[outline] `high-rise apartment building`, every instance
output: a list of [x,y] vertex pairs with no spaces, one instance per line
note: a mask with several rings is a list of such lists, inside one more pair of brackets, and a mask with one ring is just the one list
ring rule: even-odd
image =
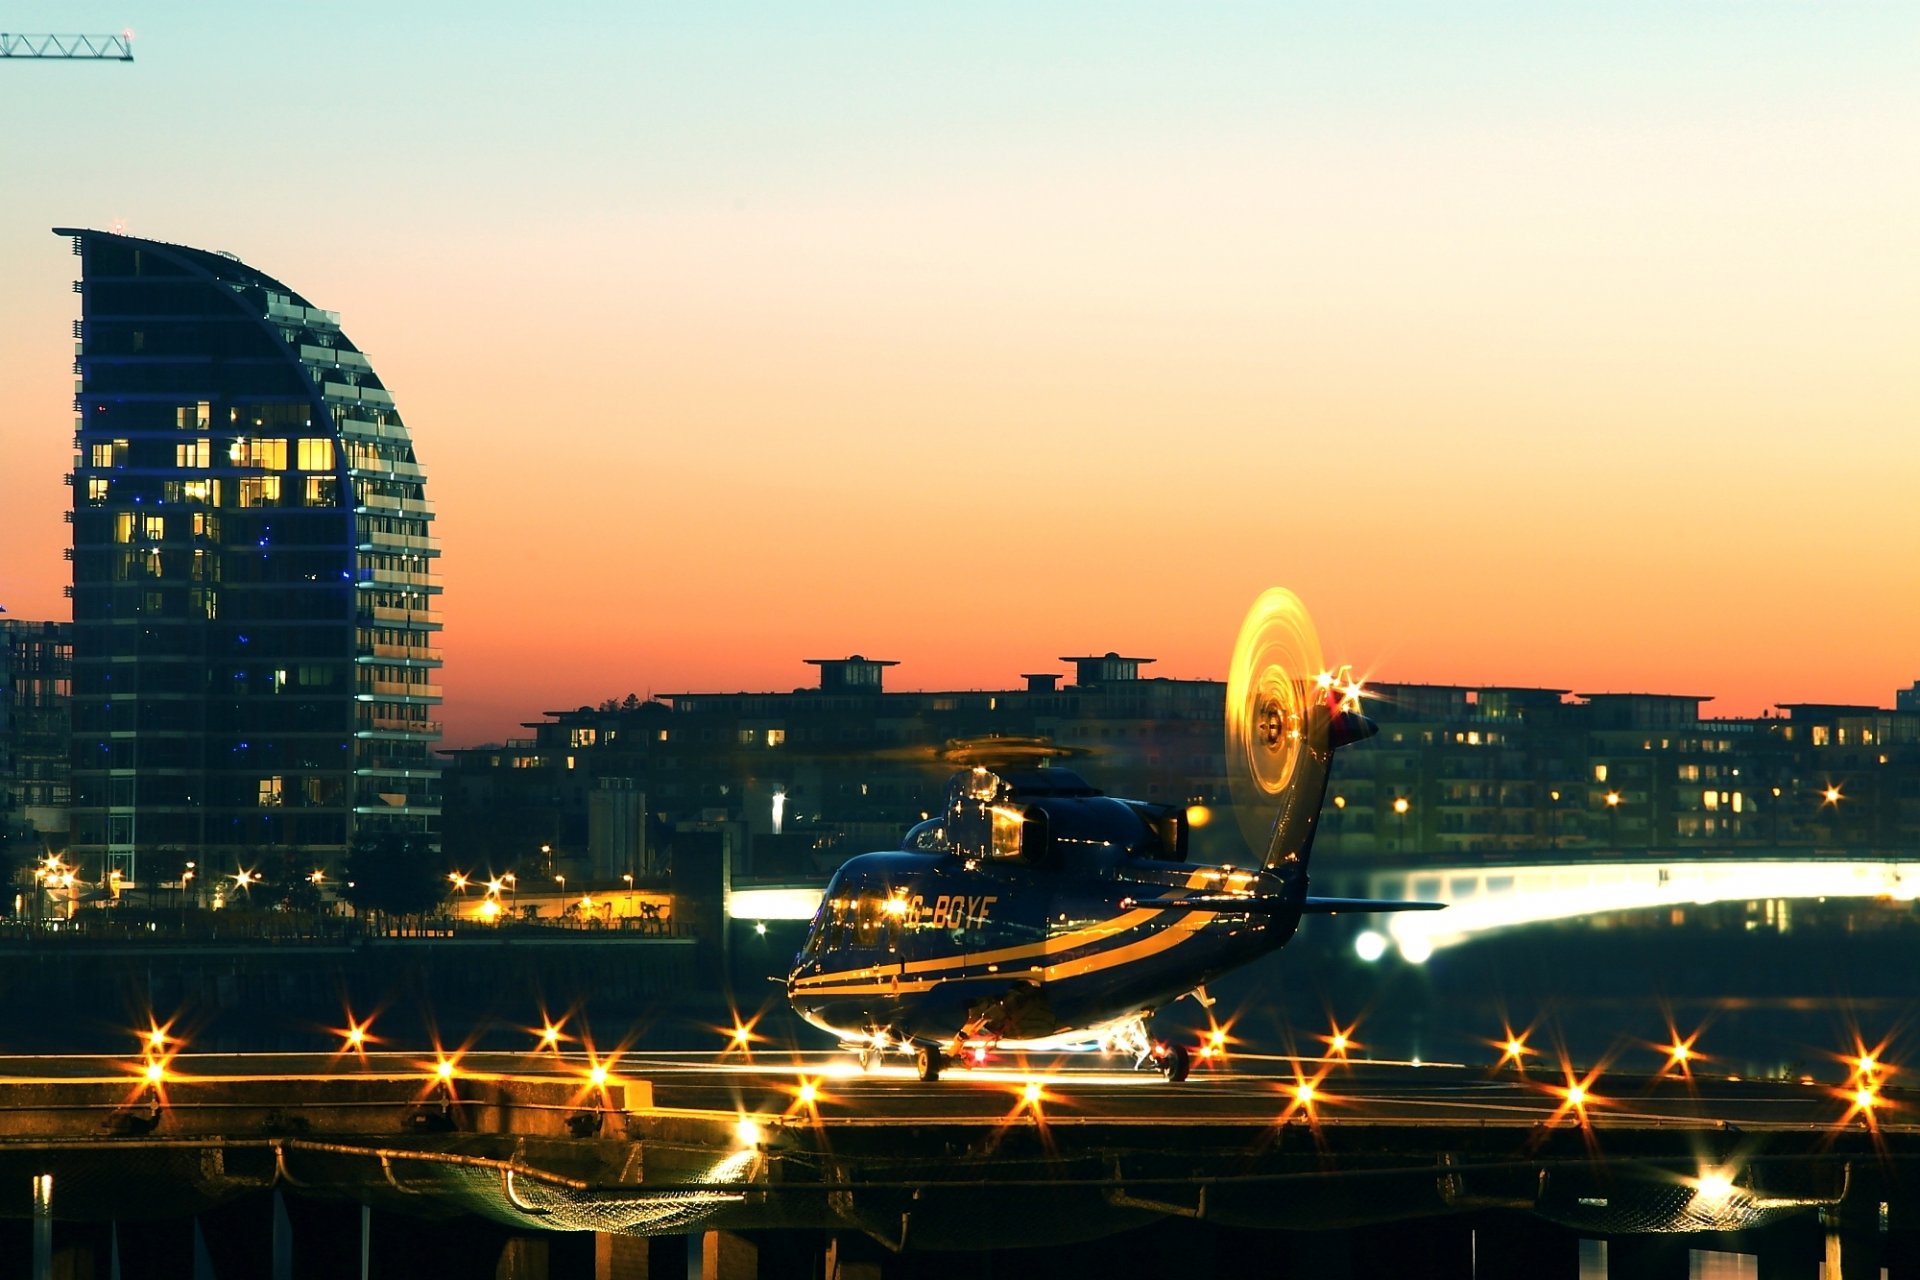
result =
[[0,618],[0,845],[19,857],[31,859],[53,850],[65,848],[69,798],[68,771],[71,662],[71,628],[69,624]]
[[431,833],[439,815],[438,769],[429,751],[438,735],[436,543],[420,465],[392,397],[331,313],[229,255],[91,230],[58,229],[80,257],[73,511],[72,851],[88,879],[117,869],[127,881],[174,879],[185,860],[198,860],[203,878],[281,860],[326,863],[341,856],[358,830],[381,826]]

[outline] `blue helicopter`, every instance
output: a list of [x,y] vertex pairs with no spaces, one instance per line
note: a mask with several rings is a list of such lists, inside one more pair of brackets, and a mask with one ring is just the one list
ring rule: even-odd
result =
[[1155,1067],[1171,1082],[1186,1079],[1192,1058],[1186,1046],[1151,1035],[1152,1013],[1207,983],[1288,943],[1307,914],[1437,909],[1440,903],[1318,897],[1309,893],[1308,864],[1334,752],[1377,732],[1360,710],[1360,685],[1323,669],[1311,620],[1292,593],[1277,588],[1260,596],[1242,628],[1227,683],[1227,752],[1235,810],[1261,858],[1253,868],[1188,863],[1189,821],[1185,808],[1106,796],[1069,768],[997,772],[979,766],[950,780],[943,812],[909,831],[901,849],[860,855],[844,863],[831,880],[785,986],[796,1013],[856,1050],[864,1067],[886,1052],[911,1052],[920,1079],[934,1081],[951,1061],[981,1060],[993,1048],[1040,1049],[1093,1043]]

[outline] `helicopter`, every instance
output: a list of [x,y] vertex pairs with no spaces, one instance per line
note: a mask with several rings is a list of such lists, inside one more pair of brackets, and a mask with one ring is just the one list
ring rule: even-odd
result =
[[1325,670],[1311,619],[1293,593],[1275,587],[1258,598],[1239,632],[1226,690],[1226,748],[1234,808],[1258,860],[1246,867],[1189,863],[1190,820],[1184,807],[1107,796],[1071,769],[966,770],[950,779],[942,811],[908,831],[899,849],[856,855],[832,876],[785,984],[794,1011],[857,1052],[863,1069],[887,1052],[911,1053],[919,1079],[933,1082],[949,1064],[984,1060],[990,1050],[1097,1046],[1153,1066],[1170,1082],[1187,1079],[1192,1055],[1185,1045],[1151,1034],[1153,1013],[1192,992],[1206,1005],[1205,983],[1286,945],[1306,915],[1439,909],[1442,903],[1321,897],[1309,892],[1308,863],[1335,752],[1378,731],[1361,710],[1362,687],[1348,673]]

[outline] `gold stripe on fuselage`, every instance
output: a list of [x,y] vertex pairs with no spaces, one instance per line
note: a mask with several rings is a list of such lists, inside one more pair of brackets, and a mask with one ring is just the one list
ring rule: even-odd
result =
[[[1054,965],[1034,966],[1026,973],[1038,972],[1041,982],[1064,980],[1102,971],[1171,949],[1199,934],[1218,912],[1185,912],[1182,918],[1138,940]],[[819,976],[803,993],[809,996],[843,996],[867,994],[904,994],[924,992],[943,982],[961,978],[1016,977],[1022,971],[1014,970],[1003,975],[981,971],[955,974],[926,974],[915,977],[884,975],[884,967],[869,967],[856,972]],[[955,957],[953,962],[964,965],[977,963],[978,957]]]

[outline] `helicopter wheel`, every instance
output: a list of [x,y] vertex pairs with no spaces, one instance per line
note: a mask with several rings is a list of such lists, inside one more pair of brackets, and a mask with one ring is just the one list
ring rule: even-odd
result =
[[1170,1083],[1181,1083],[1189,1077],[1191,1062],[1190,1053],[1184,1045],[1175,1043],[1167,1045],[1164,1052],[1155,1056],[1154,1063],[1156,1067]]
[[936,1046],[922,1045],[916,1051],[915,1061],[918,1078],[925,1082],[937,1081],[946,1062],[945,1054]]
[[870,1071],[879,1055],[878,1049],[870,1043],[860,1048],[857,1053],[857,1060],[862,1072]]

